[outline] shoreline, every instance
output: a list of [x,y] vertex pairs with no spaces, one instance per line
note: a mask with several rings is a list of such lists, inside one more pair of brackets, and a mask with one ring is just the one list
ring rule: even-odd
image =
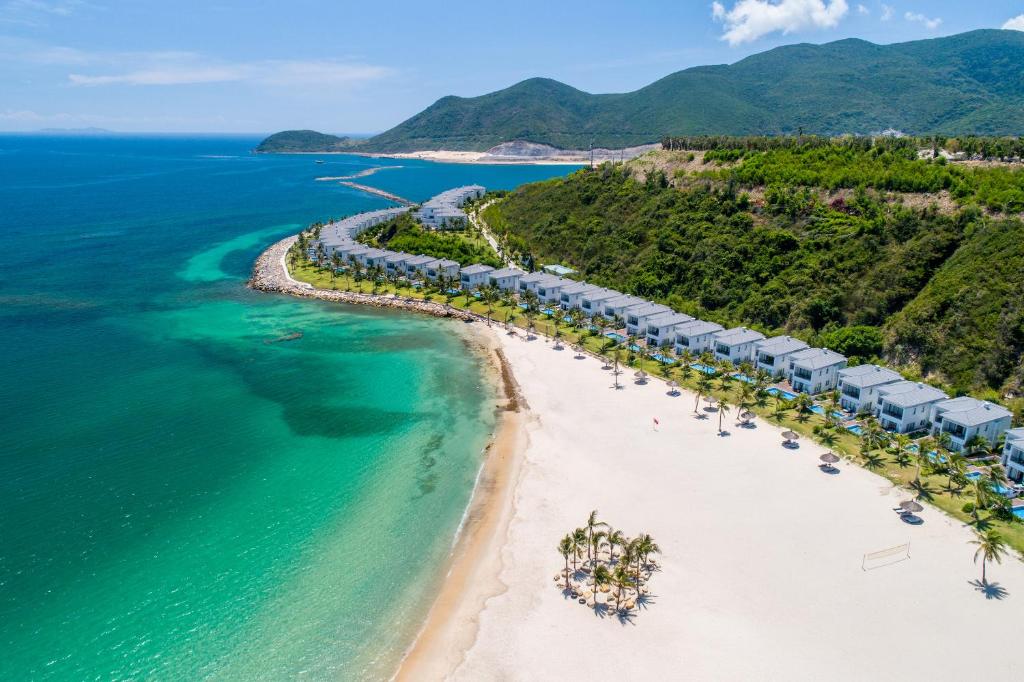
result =
[[[479,352],[499,395],[498,418],[475,480],[470,499],[455,535],[438,591],[415,636],[402,654],[392,680],[442,679],[455,670],[474,644],[481,614],[487,601],[507,589],[499,577],[504,568],[501,553],[514,512],[513,497],[521,472],[528,437],[525,426],[531,415],[497,337],[497,328],[473,326],[466,336]],[[435,316],[478,322],[480,318],[470,313],[446,308],[440,304],[385,296],[322,290],[292,278],[286,264],[287,253],[298,237],[294,235],[275,242],[258,257],[248,284],[253,290],[345,303],[395,308]]]

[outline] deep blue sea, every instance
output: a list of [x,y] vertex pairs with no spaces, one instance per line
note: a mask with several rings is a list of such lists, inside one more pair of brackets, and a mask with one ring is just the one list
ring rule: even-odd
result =
[[[263,247],[314,220],[388,206],[387,202],[315,177],[347,175],[376,165],[390,168],[359,180],[417,201],[466,182],[500,189],[569,172],[570,167],[453,165],[344,156],[258,156],[249,152],[259,140],[246,137],[108,137],[0,136],[0,609],[0,680],[218,679],[377,678],[388,675],[417,628],[435,590],[493,426],[495,394],[457,325],[443,320],[260,294],[243,287],[252,263]],[[279,337],[299,331],[301,339],[280,342]]]

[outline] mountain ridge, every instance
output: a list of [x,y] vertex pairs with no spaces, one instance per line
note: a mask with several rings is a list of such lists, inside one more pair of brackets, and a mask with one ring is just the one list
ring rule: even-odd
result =
[[698,66],[671,73],[639,89],[625,93],[591,94],[550,78],[532,77],[503,89],[473,97],[445,96],[400,124],[365,141],[346,141],[351,150],[382,153],[432,150],[481,151],[507,141],[520,140],[567,149],[594,146],[618,148],[651,143],[669,135],[732,135],[810,133],[823,135],[868,134],[892,128],[915,134],[1017,135],[1024,129],[1024,33],[1019,31],[984,29],[951,36],[883,45],[852,37],[823,44],[800,43],[777,47],[728,64]]

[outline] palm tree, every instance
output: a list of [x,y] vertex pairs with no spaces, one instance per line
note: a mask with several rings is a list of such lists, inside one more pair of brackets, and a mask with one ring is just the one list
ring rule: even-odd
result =
[[977,521],[979,511],[988,507],[988,504],[994,492],[988,478],[977,478],[973,483],[975,502],[973,513],[975,521]]
[[814,402],[810,395],[806,393],[800,393],[793,402],[798,410],[798,415],[806,419],[806,415],[812,414],[811,409],[814,404]]
[[723,434],[722,424],[723,416],[730,411],[732,406],[728,401],[728,397],[724,397],[719,400],[718,405],[719,420],[718,431],[719,435]]
[[569,590],[569,574],[568,565],[570,553],[574,555],[574,545],[572,536],[567,534],[567,535],[563,537],[559,543],[558,548],[559,553],[563,556],[565,563],[565,589]]
[[573,531],[571,537],[573,544],[574,559],[573,561],[574,573],[576,570],[576,563],[577,559],[582,557],[583,551],[588,548],[588,537],[585,529],[581,528],[578,528]]
[[703,395],[710,395],[713,387],[713,381],[711,376],[703,372],[701,372],[697,382],[697,395],[695,405],[695,413],[697,413],[700,400]]
[[593,581],[594,601],[596,606],[597,601],[596,597],[599,587],[608,584],[612,578],[612,574],[606,566],[602,564],[600,564],[595,567],[592,575]]
[[969,544],[976,545],[977,549],[974,556],[974,562],[977,563],[980,556],[982,559],[982,583],[987,584],[986,566],[989,561],[994,561],[1001,564],[1002,559],[1006,553],[1006,544],[1004,539],[996,531],[990,530],[983,534],[979,534],[976,539],[969,541]]
[[606,534],[606,540],[609,547],[610,556],[609,561],[612,564],[615,560],[615,548],[618,546],[623,546],[627,541],[626,536],[620,531],[609,528]]
[[607,527],[607,523],[598,520],[598,510],[595,509],[589,514],[586,525],[588,536],[588,556],[590,556],[589,551],[589,545],[593,544],[594,529],[597,527]]
[[616,589],[615,600],[615,610],[618,611],[620,606],[623,589],[628,589],[632,583],[632,579],[629,573],[629,568],[627,562],[621,562],[614,567],[613,578]]
[[719,373],[719,380],[721,389],[727,392],[730,388],[735,378],[733,375],[734,367],[733,362],[726,360],[720,363],[718,367]]
[[970,457],[980,453],[986,453],[989,449],[989,442],[982,434],[976,434],[965,442],[965,448],[968,457]]
[[589,549],[591,556],[591,565],[599,565],[599,556],[601,548],[606,544],[604,540],[607,534],[603,531],[592,532],[590,538],[590,545]]
[[961,453],[947,453],[945,456],[947,461],[948,489],[951,493],[954,481],[964,481],[967,468],[967,460]]
[[648,534],[642,534],[637,540],[637,550],[642,559],[645,564],[648,562],[650,554],[659,554],[661,551],[659,546],[654,542],[652,537]]
[[591,317],[591,326],[594,328],[590,331],[592,335],[603,334],[607,325],[607,320],[602,315],[598,314]]

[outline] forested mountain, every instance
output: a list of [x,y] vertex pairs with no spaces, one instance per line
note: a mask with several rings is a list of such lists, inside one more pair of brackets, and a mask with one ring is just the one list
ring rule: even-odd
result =
[[728,325],[747,324],[769,333],[783,331],[864,359],[877,355],[960,390],[1018,392],[1024,382],[1024,221],[1024,171],[1001,167],[974,167],[917,159],[915,150],[893,143],[888,147],[855,142],[751,152],[723,150],[704,153],[658,152],[623,166],[604,166],[517,189],[487,210],[485,217],[513,250],[542,262],[563,262],[577,269],[583,279],[669,303],[680,310]]
[[276,133],[263,140],[258,146],[255,151],[259,153],[286,153],[343,151],[351,145],[351,138],[325,134],[310,130],[291,130]]
[[981,135],[1020,135],[1024,124],[1024,31],[981,30],[947,37],[887,45],[851,39],[820,45],[800,44],[776,48],[729,65],[705,66],[678,71],[637,91],[621,94],[590,94],[551,79],[533,78],[499,91],[476,97],[444,97],[398,126],[356,145],[364,151],[393,152],[442,149],[483,151],[499,143],[520,139],[567,149],[585,149],[590,145],[613,148],[656,142],[666,135],[721,134],[731,135],[805,133],[829,135],[868,134],[892,128],[915,134]]

